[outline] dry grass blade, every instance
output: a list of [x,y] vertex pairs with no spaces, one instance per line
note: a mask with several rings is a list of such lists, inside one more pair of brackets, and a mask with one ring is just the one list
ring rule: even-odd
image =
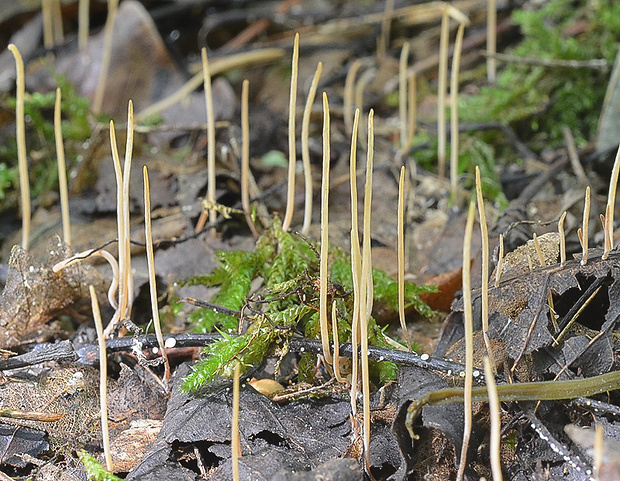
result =
[[330,121],[328,100],[326,93],[323,93],[323,112],[324,116],[323,129],[323,157],[322,180],[321,224],[320,269],[319,279],[320,283],[319,298],[319,305],[321,336],[323,351],[323,356],[327,364],[333,364],[333,359],[330,352],[329,341],[329,331],[327,307],[328,260],[328,231],[329,187],[330,151]]
[[16,132],[18,163],[19,175],[22,222],[22,246],[24,250],[28,250],[29,244],[31,218],[31,209],[28,172],[26,155],[24,102],[25,82],[24,67],[23,60],[18,48],[13,44],[9,44],[8,49],[14,57],[16,66]]
[[110,447],[108,419],[107,402],[107,362],[105,338],[103,330],[103,326],[96,294],[94,287],[90,284],[89,288],[92,310],[97,334],[100,356],[99,354],[100,366],[100,401],[101,405],[100,410],[104,455],[106,462],[106,469],[112,473],[113,469]]
[[170,367],[165,348],[159,313],[157,297],[157,291],[155,271],[151,218],[150,188],[147,167],[143,166],[144,193],[145,213],[145,238],[147,258],[151,304],[153,321],[156,335],[159,347],[164,363],[165,372],[164,375],[164,385],[167,391],[170,374]]
[[292,68],[289,107],[289,117],[288,130],[289,152],[288,178],[287,189],[287,202],[285,214],[283,222],[283,230],[287,231],[291,225],[294,209],[295,181],[296,150],[295,141],[295,126],[296,104],[297,91],[298,69],[299,47],[299,34],[295,34],[292,62]]
[[312,108],[322,70],[322,63],[319,61],[311,84],[303,114],[302,122],[301,139],[302,157],[304,173],[305,189],[305,197],[304,218],[301,232],[304,236],[308,235],[311,222],[313,202],[313,187],[309,148],[309,127]]
[[462,480],[467,463],[467,454],[472,426],[472,398],[473,376],[473,322],[472,303],[471,280],[471,243],[475,210],[475,205],[472,201],[469,207],[464,239],[463,244],[463,264],[462,273],[463,291],[465,344],[466,348],[465,361],[464,411],[464,425],[463,442],[461,448],[460,460],[457,475],[457,480]]
[[56,98],[54,114],[54,127],[56,147],[58,170],[59,186],[63,235],[64,242],[68,245],[71,245],[71,232],[69,211],[68,194],[64,148],[62,135],[61,120],[61,90],[57,87],[56,94]]
[[119,0],[108,0],[108,14],[104,30],[104,39],[102,63],[92,108],[94,113],[100,113],[102,108],[111,57],[111,50],[113,33],[118,4]]

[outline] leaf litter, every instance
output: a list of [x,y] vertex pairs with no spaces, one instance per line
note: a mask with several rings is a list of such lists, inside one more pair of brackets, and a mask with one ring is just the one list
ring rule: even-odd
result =
[[[585,267],[576,258],[559,267],[556,241],[547,243],[546,266],[540,266],[531,246],[519,248],[506,258],[499,285],[490,289],[490,337],[494,347],[497,375],[520,382],[546,379],[587,378],[616,369],[614,330],[618,315],[617,254],[613,252],[606,261],[593,256]],[[146,384],[156,367],[148,365],[153,356],[122,354],[131,367],[120,363],[119,388],[108,396],[112,418],[129,438],[133,429],[154,441],[130,448],[137,459],[150,447],[142,462],[120,465],[132,470],[127,479],[185,479],[200,476],[209,479],[233,479],[230,426],[232,389],[227,381],[213,381],[196,394],[182,394],[178,387],[189,372],[186,363],[177,367],[171,398],[167,400]],[[360,455],[348,397],[339,391],[322,390],[320,398],[299,399],[279,405],[250,388],[246,378],[241,391],[241,471],[246,479],[307,479],[292,473],[314,468],[316,475],[326,470],[331,479],[339,479],[334,472],[349,469],[331,458]],[[457,383],[460,373],[441,374],[418,367],[401,366],[395,386],[382,388],[373,398],[375,413],[370,448],[372,471],[380,479],[418,479],[430,471],[444,479],[453,476],[462,440],[462,408],[457,404],[424,407],[418,424],[420,439],[413,442],[403,424],[411,400]],[[19,248],[14,248],[2,297],[0,322],[6,323],[0,347],[19,348],[32,332],[41,338],[41,328],[60,311],[75,307],[86,298],[86,287],[94,282],[103,293],[103,280],[84,262],[54,275],[50,267],[71,254],[63,247],[63,255],[40,264]],[[554,476],[580,480],[587,466],[562,429],[568,422],[585,422],[587,411],[562,410],[556,401],[545,401],[537,411],[526,402],[505,403],[503,424],[514,441],[502,460],[507,478],[528,479],[546,469]],[[94,413],[98,414],[95,371],[55,366],[52,370],[61,380],[60,387],[47,383],[56,376],[42,375],[33,389],[43,397],[42,403],[24,403],[9,396],[2,404],[28,411],[52,408],[69,413],[72,407],[55,405],[51,400],[87,397]],[[426,272],[441,274],[459,267],[460,216],[456,215],[439,232],[428,253],[444,253],[427,265],[432,256],[417,252]],[[443,327],[434,356],[463,361],[461,330],[463,301],[457,301]],[[382,207],[373,221],[380,227],[373,234],[373,243],[394,249],[395,238],[392,220],[380,221],[389,214],[395,195],[388,166],[381,181],[386,187],[375,197]],[[489,421],[485,405],[475,407],[474,441],[466,478],[486,475],[486,439]],[[210,251],[172,240],[173,247],[159,251],[160,258],[170,254],[165,271],[178,277],[193,276],[191,257]],[[53,445],[78,437],[70,416],[65,415],[71,429],[59,429],[50,423],[34,425],[47,431]],[[111,95],[107,108],[123,111],[127,97],[139,100],[138,94],[129,91]],[[231,186],[236,193],[235,175],[220,175],[218,200],[224,202]],[[284,171],[265,169],[258,178],[262,188],[278,183]],[[158,46],[152,51],[162,53],[164,49],[147,13],[144,25],[151,25],[148,44]],[[175,206],[174,192],[164,176],[162,207]],[[383,96],[381,82],[375,79],[366,100],[374,104]],[[65,384],[80,371],[89,382],[71,391]],[[422,219],[440,215],[445,206],[435,209],[430,195]],[[34,438],[34,445],[22,448],[35,456],[45,449],[45,440]],[[199,212],[187,209],[181,225],[186,231]],[[127,12],[138,7],[134,2],[122,2],[122,19],[134,21]],[[480,324],[480,293],[474,293],[474,318]],[[346,233],[348,209],[340,219],[336,214],[332,220]],[[591,446],[592,435],[574,436],[576,445]],[[184,330],[177,314],[171,313],[170,330]],[[606,453],[602,466],[614,473],[614,463]],[[180,85],[179,73],[172,70],[170,88]],[[588,414],[604,425],[613,426],[593,410]],[[226,232],[237,232],[244,228],[231,220]],[[230,118],[234,96],[223,109],[225,118]],[[264,201],[279,210],[282,206],[275,196]],[[134,38],[115,48],[119,52],[132,43],[141,44]],[[62,246],[56,241],[47,251],[53,256]],[[180,361],[198,354],[179,350]],[[176,268],[173,256],[182,256],[185,266]],[[272,81],[269,89],[283,90],[283,82]],[[204,106],[202,95],[195,95],[194,106]],[[170,283],[167,296],[174,299],[174,284]],[[364,16],[359,18],[359,27],[369,27]],[[352,470],[350,479],[359,479],[360,471]],[[162,238],[182,236],[180,229]],[[484,348],[481,334],[477,337],[480,353]],[[384,153],[390,158],[395,154],[388,145]],[[617,396],[611,392],[608,402],[613,406]],[[435,179],[439,192],[446,185]],[[160,428],[157,422],[168,405]],[[328,375],[317,367],[318,378]],[[134,190],[134,204],[142,202]],[[340,65],[347,55],[338,52]],[[159,79],[161,72],[146,74]],[[150,96],[144,106],[158,99]],[[99,54],[96,41],[90,46]],[[253,374],[274,376],[257,370]],[[60,59],[72,65],[69,56]],[[234,141],[224,147],[234,150]],[[414,274],[424,279],[422,269]],[[125,34],[142,30],[129,28]],[[212,269],[211,259],[203,263]],[[614,436],[610,427],[605,436]],[[196,203],[195,193],[188,201]],[[98,180],[105,182],[105,172]]]

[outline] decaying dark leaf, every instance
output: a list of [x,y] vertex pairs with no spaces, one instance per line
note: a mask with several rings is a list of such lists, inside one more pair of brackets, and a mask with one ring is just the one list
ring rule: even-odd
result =
[[0,454],[1,452],[0,463],[10,465],[16,467],[25,467],[27,462],[22,455],[27,454],[33,457],[49,449],[49,444],[43,431],[26,427],[10,425],[11,424],[0,423]]
[[0,296],[0,347],[5,348],[17,345],[23,336],[33,332],[50,319],[55,313],[81,299],[88,299],[88,285],[92,284],[98,289],[102,287],[103,282],[97,271],[87,264],[81,263],[70,266],[57,273],[52,272],[52,267],[58,262],[71,256],[73,252],[56,236],[50,240],[48,248],[49,258],[46,264],[35,262],[30,255],[19,246],[14,246],[11,255],[6,285]]

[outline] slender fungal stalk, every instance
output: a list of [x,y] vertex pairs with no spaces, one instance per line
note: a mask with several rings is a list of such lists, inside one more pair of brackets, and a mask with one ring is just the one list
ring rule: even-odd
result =
[[117,262],[113,255],[107,251],[102,249],[100,250],[89,249],[89,250],[76,254],[69,258],[55,264],[52,269],[55,273],[73,264],[92,256],[96,256],[103,257],[109,264],[112,270],[112,281],[108,291],[108,301],[114,309],[118,310],[118,304],[115,298],[115,294],[119,284],[119,267]]
[[151,220],[151,212],[150,189],[147,167],[143,166],[144,195],[145,213],[145,239],[149,279],[149,283],[153,321],[156,335],[159,347],[164,363],[165,372],[164,375],[164,385],[167,389],[170,376],[170,366],[165,348],[158,307],[155,269]]
[[330,351],[329,342],[329,330],[327,308],[328,259],[329,254],[328,249],[328,230],[329,186],[330,152],[330,121],[329,108],[327,94],[323,92],[323,112],[324,116],[323,129],[323,157],[322,180],[321,224],[320,269],[319,279],[320,281],[319,305],[321,336],[323,351],[323,356],[327,364],[333,364],[333,359]]
[[503,479],[502,474],[500,456],[501,430],[501,409],[493,372],[489,358],[485,356],[483,362],[487,389],[489,401],[489,414],[491,426],[490,431],[490,459],[493,481],[500,481]]
[[241,457],[241,448],[239,432],[239,419],[240,397],[240,364],[238,361],[235,365],[233,384],[233,400],[232,411],[231,434],[231,443],[232,457],[231,457],[233,476],[233,481],[239,481],[239,457]]
[[62,17],[62,13],[60,0],[53,0],[52,5],[53,29],[54,45],[61,45],[64,41],[64,37]]
[[250,210],[249,179],[250,175],[249,156],[249,143],[250,139],[249,132],[249,110],[248,106],[249,100],[249,82],[247,79],[243,81],[242,87],[241,108],[242,148],[241,163],[241,196],[242,208],[248,225],[254,237],[258,237],[258,232],[254,224]]
[[[372,79],[376,75],[376,71],[373,69],[368,69],[361,75],[355,87],[355,104],[357,109],[363,112],[364,100],[364,91],[366,86]],[[363,129],[359,133],[361,141],[366,141],[367,131]]]
[[533,236],[533,242],[541,267],[545,267],[547,265],[546,264],[538,238],[536,233],[534,233]]
[[362,273],[360,285],[359,307],[360,317],[360,332],[362,384],[363,408],[363,435],[364,457],[366,469],[369,473],[370,457],[369,451],[371,422],[370,415],[370,390],[368,356],[368,328],[370,316],[372,311],[373,297],[372,263],[370,235],[371,229],[372,180],[374,149],[374,112],[371,108],[368,117],[368,140],[364,208],[363,244],[362,251]]
[[487,354],[493,361],[493,356],[490,343],[488,336],[489,322],[489,301],[488,297],[489,281],[489,242],[485,208],[482,192],[482,184],[479,166],[476,166],[475,170],[476,190],[477,205],[479,213],[479,218],[481,233],[482,267],[481,282],[481,294],[482,292],[481,315],[482,331],[486,349],[487,349]]
[[359,116],[360,110],[356,109],[352,126],[351,135],[350,170],[351,208],[351,261],[353,292],[354,299],[351,323],[352,363],[351,384],[351,405],[353,417],[354,419],[357,413],[357,405],[358,359],[358,347],[360,336],[360,323],[359,300],[361,293],[361,256],[358,225],[358,204],[356,159]]
[[399,109],[400,131],[400,145],[401,151],[405,151],[408,146],[409,137],[408,133],[409,131],[407,123],[408,111],[408,100],[407,77],[407,68],[410,46],[408,42],[404,42],[401,52],[399,66]]
[[445,110],[448,61],[449,21],[450,23],[449,11],[446,5],[443,9],[440,34],[439,59],[438,84],[437,102],[438,114],[437,126],[438,136],[438,172],[440,178],[444,178],[445,174],[446,136],[446,123],[445,118],[446,114]]
[[288,186],[287,193],[287,202],[285,214],[282,227],[284,231],[288,231],[292,220],[294,208],[295,184],[296,151],[295,140],[295,127],[296,105],[297,90],[298,70],[299,44],[299,35],[298,32],[295,36],[292,60],[292,66],[289,109],[288,138],[289,146]]
[[583,215],[582,224],[582,229],[578,230],[579,239],[582,246],[582,256],[581,265],[586,265],[588,258],[589,225],[590,209],[590,187],[587,185],[585,194]]
[[405,255],[404,228],[404,192],[405,168],[403,165],[400,172],[398,197],[397,220],[397,237],[398,273],[398,311],[401,328],[405,337],[409,351],[412,351],[412,349],[405,318],[404,295]]
[[379,59],[384,58],[389,44],[391,27],[392,19],[394,11],[394,6],[395,0],[386,0],[385,7],[383,14],[383,18],[381,24],[381,34],[378,40],[377,51],[377,55]]
[[126,315],[127,299],[128,292],[125,259],[124,224],[125,211],[124,207],[123,190],[123,174],[119,157],[114,125],[113,121],[110,121],[110,138],[111,150],[115,174],[117,193],[117,239],[119,267],[119,292],[116,313],[106,328],[106,336],[111,332],[118,321]]
[[79,0],[78,13],[78,46],[81,53],[86,53],[88,45],[89,31],[89,14],[90,0]]
[[495,288],[499,287],[501,276],[503,266],[504,250],[503,234],[499,234],[499,244],[498,261],[496,267],[496,271]]
[[346,384],[347,380],[341,375],[340,370],[339,338],[338,332],[337,311],[337,306],[335,300],[332,303],[331,317],[332,323],[332,333],[334,345],[333,362],[333,366],[334,374],[336,379],[339,383]]
[[497,21],[496,0],[488,0],[487,3],[487,77],[489,83],[495,83],[496,77],[496,69],[497,69],[495,56],[496,52]]
[[26,154],[24,101],[25,83],[24,66],[22,57],[18,49],[13,43],[7,47],[14,57],[16,68],[16,134],[19,176],[21,205],[22,223],[22,248],[28,251],[31,220],[31,209],[28,171]]
[[130,176],[133,148],[133,102],[129,99],[128,106],[128,115],[126,135],[126,146],[123,170],[123,189],[122,196],[124,213],[123,220],[123,241],[125,245],[124,250],[124,259],[127,291],[127,307],[125,313],[125,317],[129,317],[131,313],[131,309],[133,301],[133,274],[131,266],[130,224],[129,199]]
[[69,211],[68,194],[65,160],[65,156],[62,133],[61,120],[61,89],[57,87],[56,94],[56,98],[54,116],[54,127],[57,158],[60,199],[61,212],[63,231],[63,237],[64,241],[67,245],[71,245],[71,232]]
[[415,136],[416,131],[417,115],[417,96],[416,92],[417,86],[416,84],[417,80],[416,73],[412,72],[409,76],[408,83],[408,132],[406,145],[409,146],[413,140]]
[[120,0],[108,0],[108,13],[104,31],[104,39],[102,63],[94,99],[93,104],[93,109],[94,113],[100,113],[102,108],[111,57],[111,49],[114,26],[117,11],[118,1]]
[[602,479],[601,473],[601,469],[603,461],[604,443],[604,430],[602,424],[596,422],[595,427],[593,452],[593,470],[596,480]]
[[54,45],[53,23],[52,4],[52,0],[42,0],[41,5],[42,9],[43,29],[43,36],[44,46],[46,50],[52,49]]
[[450,180],[452,201],[457,203],[458,175],[459,134],[458,109],[458,101],[459,79],[460,61],[465,24],[461,23],[458,28],[454,49],[451,76],[450,96],[451,108],[451,146],[450,169]]
[[[203,77],[207,118],[207,134],[208,138],[207,153],[207,201],[211,206],[215,205],[216,178],[215,173],[215,121],[211,80],[211,77],[207,55],[206,48],[203,47],[201,51]],[[197,232],[201,231],[205,224],[207,219],[207,213],[203,210],[198,221],[195,231]],[[209,222],[214,223],[216,219],[216,210],[212,208],[209,212]]]
[[354,86],[355,88],[357,74],[362,64],[361,59],[356,59],[351,65],[347,73],[344,86],[343,103],[343,113],[345,128],[346,132],[350,133],[352,132],[353,118]]
[[105,336],[103,331],[103,327],[96,293],[93,286],[89,284],[89,290],[94,321],[96,329],[99,347],[100,375],[100,410],[101,418],[102,438],[107,471],[113,472],[113,468],[110,447],[107,402],[107,362]]
[[472,426],[472,398],[473,376],[473,321],[472,304],[471,281],[471,243],[475,210],[475,204],[471,202],[469,208],[463,244],[463,264],[462,271],[463,293],[464,315],[465,359],[465,384],[463,393],[464,397],[464,429],[459,466],[457,474],[457,480],[462,480],[464,475],[464,471],[467,464],[467,454]]
[[301,139],[302,157],[304,173],[305,187],[305,198],[304,219],[301,231],[302,235],[307,236],[310,228],[313,203],[313,187],[309,148],[309,129],[311,113],[322,69],[322,62],[319,62],[311,84],[303,114],[302,122]]
[[603,255],[603,259],[607,259],[609,253],[614,247],[613,231],[614,227],[614,213],[615,201],[618,179],[620,171],[620,145],[615,158],[610,181],[610,182],[607,206],[605,218],[605,239],[606,237],[605,247]]
[[564,222],[567,214],[566,210],[561,216],[558,225],[558,230],[560,237],[560,263],[562,267],[566,264],[566,247],[564,227]]

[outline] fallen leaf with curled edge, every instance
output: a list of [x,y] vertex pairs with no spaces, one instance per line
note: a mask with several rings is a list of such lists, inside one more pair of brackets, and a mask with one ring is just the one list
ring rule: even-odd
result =
[[[614,250],[606,260],[601,259],[598,251],[593,249],[587,265],[582,266],[579,259],[568,260],[564,266],[557,263],[541,268],[537,255],[533,258],[522,249],[517,255],[528,264],[525,271],[522,262],[513,262],[512,269],[506,270],[498,287],[489,288],[489,338],[503,344],[503,350],[509,358],[516,362],[537,350],[552,346],[557,333],[550,317],[555,316],[560,328],[573,318],[581,305],[587,302],[586,310],[580,313],[576,320],[596,332],[612,330],[620,312],[620,252]],[[477,289],[472,296],[474,324],[480,326],[480,314],[481,292]],[[598,347],[591,345],[586,352],[612,352],[601,344],[610,342],[610,335],[601,336],[594,341],[601,343]],[[458,326],[464,305],[461,298],[454,307],[451,323]],[[600,291],[586,295],[590,286],[600,286]],[[451,344],[458,340],[454,329],[450,331]],[[550,292],[553,298],[554,313],[550,311],[549,300]],[[552,259],[556,251],[550,248],[546,261]],[[531,258],[533,270],[529,268],[528,254]],[[565,362],[580,363],[576,358]]]
[[77,263],[64,269],[58,273],[53,272],[52,267],[57,263],[70,257],[73,253],[56,235],[50,240],[48,248],[49,258],[46,264],[37,263],[25,250],[18,246],[14,246],[11,252],[8,275],[4,289],[0,294],[0,348],[7,348],[17,345],[23,336],[33,332],[54,316],[57,312],[81,299],[89,299],[88,285],[92,283],[98,291],[103,290],[103,280],[96,270],[86,263]]

